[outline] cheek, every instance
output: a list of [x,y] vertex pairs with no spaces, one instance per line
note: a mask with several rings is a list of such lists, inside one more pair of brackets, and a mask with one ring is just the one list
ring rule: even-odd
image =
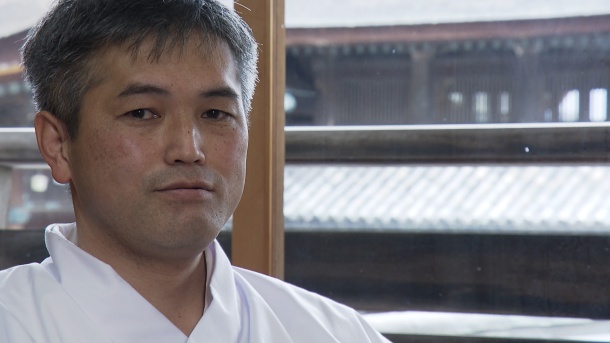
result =
[[236,170],[238,170],[240,174],[244,174],[243,176],[245,179],[246,161],[248,145],[248,139],[246,135],[245,137],[241,137],[233,142],[232,150],[232,154]]
[[240,134],[229,137],[225,137],[216,144],[214,151],[216,163],[219,170],[225,177],[230,179],[234,182],[242,182],[245,177],[247,146],[248,148],[247,136]]
[[86,152],[91,160],[92,164],[96,165],[97,173],[105,173],[107,177],[115,177],[127,172],[133,173],[135,168],[143,164],[146,155],[142,148],[143,146],[138,140],[131,136],[121,134],[117,132],[107,131],[98,131],[88,139],[89,145]]

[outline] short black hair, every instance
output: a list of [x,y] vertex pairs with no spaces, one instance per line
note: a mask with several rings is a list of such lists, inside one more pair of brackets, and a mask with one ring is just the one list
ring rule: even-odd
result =
[[242,102],[245,113],[249,112],[257,76],[256,63],[258,55],[257,45],[247,24],[232,10],[214,0],[59,0],[55,5],[30,32],[22,49],[22,57],[25,75],[32,88],[37,109],[51,112],[65,125],[70,138],[74,139],[78,133],[80,107],[84,93],[92,86],[94,74],[92,64],[96,54],[108,47],[127,44],[136,54],[144,40],[153,39],[155,44],[148,58],[158,59],[164,52],[177,47],[182,49],[191,38],[201,38],[203,43],[218,40],[226,42],[235,57],[242,90]]

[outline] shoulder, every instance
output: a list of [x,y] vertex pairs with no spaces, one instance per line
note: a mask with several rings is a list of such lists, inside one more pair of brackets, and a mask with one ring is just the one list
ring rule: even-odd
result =
[[22,294],[29,289],[34,289],[42,285],[46,285],[50,280],[54,278],[52,274],[53,264],[49,258],[42,263],[33,263],[14,267],[0,271],[0,293],[0,298],[9,296],[7,295],[13,290],[17,290]]
[[40,275],[44,275],[46,273],[41,265],[37,263],[32,263],[30,264],[17,266],[7,269],[0,271],[0,288],[3,292],[0,292],[0,297],[6,294],[6,292],[15,287],[27,285],[31,284],[32,278],[36,278]]
[[272,277],[240,268],[234,267],[235,273],[241,277],[265,302],[289,331],[293,327],[301,328],[306,327],[325,331],[342,342],[388,342],[371,327],[356,311],[351,308],[315,293],[306,290]]
[[98,334],[94,338],[90,337],[92,332],[96,332],[97,328],[74,300],[64,289],[56,272],[55,266],[50,258],[39,264],[30,264],[11,268],[0,272],[0,342],[97,342],[104,341],[104,337]]
[[14,267],[0,271],[0,302],[3,306],[5,310],[18,310],[28,306],[36,305],[36,301],[40,300],[40,296],[45,290],[52,289],[52,284],[56,283],[56,281],[46,268],[40,264],[36,263],[29,264]]
[[47,278],[48,274],[40,264],[35,263],[14,267],[0,271],[0,342],[34,342],[24,322],[25,317],[24,313],[34,321],[36,314],[29,311],[36,306],[37,299],[34,295],[37,286],[49,280],[40,280]]

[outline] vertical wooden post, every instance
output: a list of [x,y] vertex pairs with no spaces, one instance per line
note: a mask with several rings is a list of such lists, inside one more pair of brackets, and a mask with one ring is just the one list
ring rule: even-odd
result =
[[516,109],[519,122],[544,122],[544,106],[543,102],[544,96],[544,79],[540,70],[541,66],[540,54],[543,47],[534,45],[535,46],[521,46],[514,48],[516,54],[518,59],[517,62],[517,92],[515,95],[515,103],[518,107]]
[[0,229],[6,229],[8,225],[8,214],[11,196],[12,184],[12,168],[3,166],[0,165]]
[[584,87],[580,86],[578,90],[579,90],[579,121],[584,122],[590,122],[590,90],[588,87]]
[[407,107],[407,124],[427,124],[435,119],[431,117],[432,113],[430,106],[432,102],[430,98],[431,84],[430,65],[434,52],[431,48],[411,49],[411,72],[407,97],[408,101]]
[[260,47],[260,53],[258,65],[259,79],[253,102],[253,107],[250,116],[250,131],[246,183],[243,198],[233,217],[232,246],[232,260],[235,265],[283,279],[284,269],[284,229],[283,208],[284,130],[285,117],[283,104],[285,84],[285,40],[284,17],[284,0],[241,0],[235,4],[235,9],[250,26]]

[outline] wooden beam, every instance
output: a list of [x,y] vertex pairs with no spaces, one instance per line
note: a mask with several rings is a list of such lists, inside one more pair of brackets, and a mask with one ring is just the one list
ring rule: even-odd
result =
[[610,15],[601,15],[564,18],[559,18],[478,22],[380,26],[317,28],[292,28],[288,29],[287,46],[315,45],[321,47],[335,45],[367,44],[373,42],[395,42],[408,43],[431,42],[446,42],[470,40],[481,40],[498,39],[503,40],[514,39],[525,40],[552,36],[597,34],[610,31]]
[[3,196],[0,196],[0,229],[6,229],[8,225],[8,215],[11,197],[12,191],[12,168],[5,166],[0,165],[0,194]]
[[283,279],[284,269],[283,174],[284,170],[284,125],[285,119],[283,103],[285,84],[285,43],[284,20],[284,0],[242,0],[234,6],[236,10],[252,28],[254,35],[260,46],[260,54],[258,63],[259,81],[253,101],[251,117],[246,183],[242,200],[233,217],[232,260],[235,265]]
[[23,71],[22,70],[21,66],[18,64],[13,64],[15,65],[1,66],[0,67],[0,77],[1,77],[12,75],[19,74]]

